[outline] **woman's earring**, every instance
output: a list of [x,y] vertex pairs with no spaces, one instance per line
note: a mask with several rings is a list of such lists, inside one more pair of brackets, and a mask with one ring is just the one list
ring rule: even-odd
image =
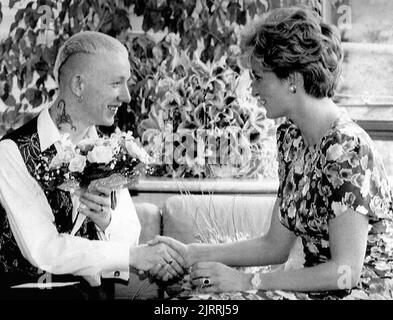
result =
[[83,102],[83,96],[78,96],[77,99],[78,102],[81,103]]
[[295,94],[297,92],[297,88],[296,85],[292,84],[289,86],[289,90],[291,94]]

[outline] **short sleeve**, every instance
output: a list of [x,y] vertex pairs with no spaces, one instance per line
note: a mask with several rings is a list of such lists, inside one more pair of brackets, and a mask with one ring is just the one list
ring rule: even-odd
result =
[[300,132],[298,130],[290,120],[288,120],[282,124],[278,127],[276,132],[277,146],[278,171],[279,185],[277,193],[277,197],[282,198],[283,194],[283,190],[285,185],[285,182],[289,169],[292,165],[294,149],[294,144],[298,143],[299,139]]
[[285,149],[284,151],[285,142],[284,144],[285,139],[285,135],[287,130],[287,127],[283,124],[277,128],[276,136],[277,142],[277,150],[278,168],[278,172],[279,184],[277,193],[277,197],[282,198],[283,186],[285,178],[286,173],[286,165],[284,161]]
[[390,197],[389,190],[383,167],[373,149],[371,139],[367,139],[354,135],[337,132],[331,136],[323,147],[322,152],[325,157],[325,163],[322,169],[322,181],[326,204],[329,209],[329,218],[334,218],[344,213],[347,209],[351,209],[361,214],[366,215],[372,220],[377,221],[388,214],[390,205]]

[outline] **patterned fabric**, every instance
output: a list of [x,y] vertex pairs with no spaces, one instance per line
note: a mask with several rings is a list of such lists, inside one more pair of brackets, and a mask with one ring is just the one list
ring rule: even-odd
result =
[[[37,117],[30,121],[30,122],[6,136],[2,139],[10,139],[16,143],[29,173],[38,183],[44,192],[53,213],[55,221],[55,225],[59,233],[70,233],[73,227],[72,214],[72,201],[69,193],[57,189],[48,183],[43,173],[56,153],[54,145],[41,153],[40,144],[37,129]],[[6,273],[9,284],[21,282],[31,281],[38,278],[40,274],[39,270],[31,265],[22,255],[18,247],[9,225],[4,208],[0,206],[0,273]],[[94,224],[90,219],[86,218],[83,224],[76,234],[78,236],[98,240],[97,230]]]
[[346,116],[335,121],[323,137],[318,145],[312,146],[306,145],[299,129],[289,120],[280,126],[277,131],[278,154],[279,160],[279,186],[278,195],[282,200],[280,207],[280,220],[282,224],[302,239],[305,256],[305,267],[314,266],[327,261],[331,258],[330,252],[328,224],[329,220],[339,216],[349,208],[369,217],[370,226],[366,256],[360,284],[361,288],[368,289],[374,283],[379,283],[383,277],[391,278],[393,269],[391,207],[391,193],[382,163],[375,151],[371,140],[364,130]]
[[[204,294],[191,285],[188,275],[176,284],[165,288],[169,299],[178,300],[348,300],[393,299],[393,230],[391,216],[392,205],[391,194],[381,162],[375,152],[371,139],[361,128],[348,118],[341,118],[334,122],[319,144],[311,147],[306,146],[299,130],[292,122],[288,121],[281,125],[277,131],[280,182],[278,194],[282,199],[280,214],[281,223],[302,238],[305,256],[305,268],[330,260],[328,224],[329,220],[340,215],[348,208],[368,216],[370,224],[366,254],[359,287],[351,290],[342,290],[304,293],[279,290],[263,291],[231,292]],[[269,272],[262,267],[253,272]]]

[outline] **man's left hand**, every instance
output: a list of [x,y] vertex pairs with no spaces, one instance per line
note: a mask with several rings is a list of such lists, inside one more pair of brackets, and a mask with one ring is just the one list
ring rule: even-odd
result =
[[112,212],[111,205],[111,190],[103,187],[96,187],[91,190],[82,191],[79,196],[81,204],[79,207],[79,212],[90,218],[100,229],[101,231],[105,231],[105,229],[109,226],[111,219]]

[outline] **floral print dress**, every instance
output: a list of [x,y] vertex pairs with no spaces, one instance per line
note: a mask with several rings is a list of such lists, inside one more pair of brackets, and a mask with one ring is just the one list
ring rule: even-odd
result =
[[[278,195],[282,200],[280,206],[280,220],[282,224],[301,238],[305,257],[304,267],[311,267],[327,261],[331,258],[330,252],[328,221],[339,216],[349,208],[369,217],[369,232],[365,259],[359,285],[356,289],[321,292],[291,292],[282,290],[214,293],[210,294],[199,294],[197,290],[190,291],[186,285],[181,288],[185,291],[174,299],[211,300],[298,300],[343,299],[347,300],[358,299],[393,299],[393,234],[391,193],[382,163],[374,149],[373,144],[367,133],[349,118],[345,115],[334,122],[316,146],[307,146],[297,126],[288,120],[277,128],[277,138],[279,169],[279,186]],[[265,272],[262,266],[259,271]]]
[[359,288],[369,293],[379,289],[374,286],[383,286],[382,290],[389,290],[391,283],[382,283],[386,279],[390,280],[392,275],[393,259],[391,229],[392,200],[391,193],[382,163],[374,149],[372,141],[365,131],[345,115],[334,122],[317,145],[311,146],[306,145],[299,129],[289,120],[278,127],[277,134],[279,169],[279,186],[278,195],[281,199],[280,210],[280,220],[282,224],[302,239],[305,261],[304,267],[311,267],[330,260],[329,230],[328,226],[329,220],[339,216],[349,208],[369,218],[369,232],[367,250]]

